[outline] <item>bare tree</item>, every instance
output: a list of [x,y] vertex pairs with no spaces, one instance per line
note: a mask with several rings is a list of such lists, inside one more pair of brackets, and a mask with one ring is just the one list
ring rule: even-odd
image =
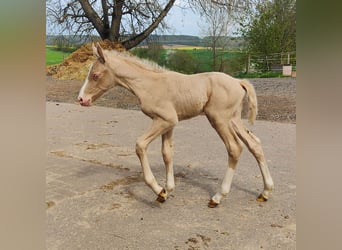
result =
[[210,47],[213,53],[212,58],[213,63],[212,68],[214,70],[218,70],[218,65],[217,61],[218,55],[218,49],[224,49],[227,38],[232,21],[232,11],[229,9],[222,3],[218,3],[208,0],[198,0],[192,2],[192,6],[202,17],[204,22],[199,25],[205,37],[205,41],[206,45]]
[[162,0],[158,1],[142,0],[103,0],[99,1],[93,0],[46,0],[46,11],[48,22],[58,24],[64,30],[68,30],[77,35],[93,34],[94,28],[100,36],[102,40],[107,39],[114,42],[121,42],[123,46],[127,49],[135,47],[153,32],[159,25],[166,26],[162,21],[174,4],[176,0]]
[[200,26],[201,29],[206,37],[206,42],[213,52],[212,58],[213,62],[213,70],[217,70],[222,71],[224,67],[223,54],[219,53],[219,49],[223,52],[228,42],[228,36],[234,27],[239,27],[237,26],[248,21],[253,14],[255,7],[258,3],[266,0],[247,0],[249,1],[241,0],[188,0],[192,8],[201,15],[204,21]]

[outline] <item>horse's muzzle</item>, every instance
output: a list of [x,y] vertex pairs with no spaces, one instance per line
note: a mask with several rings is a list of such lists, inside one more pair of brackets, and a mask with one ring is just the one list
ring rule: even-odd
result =
[[78,102],[79,100],[80,105],[85,106],[90,106],[91,104],[91,99],[89,99],[87,100],[81,97],[78,97]]

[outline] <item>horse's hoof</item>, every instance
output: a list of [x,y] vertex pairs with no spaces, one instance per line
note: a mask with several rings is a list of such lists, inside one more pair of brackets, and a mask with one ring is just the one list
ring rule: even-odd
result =
[[167,197],[167,193],[165,189],[163,188],[161,192],[159,193],[157,198],[156,201],[160,203],[164,203],[166,201]]
[[217,207],[219,203],[217,203],[215,202],[211,199],[208,204],[209,209],[210,208],[214,208]]
[[269,199],[265,197],[264,197],[261,193],[256,200],[259,202],[265,202]]

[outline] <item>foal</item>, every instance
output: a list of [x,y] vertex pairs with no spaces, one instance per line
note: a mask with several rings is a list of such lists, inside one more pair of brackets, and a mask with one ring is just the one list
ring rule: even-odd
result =
[[[210,199],[208,207],[215,207],[220,203],[221,199],[229,193],[235,169],[242,151],[242,141],[257,160],[263,177],[264,189],[257,199],[259,201],[267,201],[274,186],[263,152],[260,140],[244,126],[241,117],[243,99],[246,94],[248,98],[248,120],[252,124],[256,118],[257,110],[257,102],[255,90],[251,84],[246,81],[233,78],[225,74],[216,72],[187,75],[174,72],[146,63],[132,56],[104,50],[97,43],[96,47],[92,44],[93,52],[97,59],[92,65],[84,84],[80,91],[78,99],[80,104],[84,106],[90,106],[92,102],[113,86],[119,85],[129,90],[138,97],[142,112],[153,120],[153,125],[136,141],[136,152],[141,164],[146,184],[157,194],[157,201],[164,202],[167,198],[168,192],[172,192],[175,186],[173,167],[173,147],[172,143],[173,129],[179,121],[191,118],[204,113],[213,127],[225,144],[229,156],[228,165],[220,190]],[[149,145],[158,136],[162,136],[162,154],[166,169],[166,190],[158,184],[151,170],[146,152]]]

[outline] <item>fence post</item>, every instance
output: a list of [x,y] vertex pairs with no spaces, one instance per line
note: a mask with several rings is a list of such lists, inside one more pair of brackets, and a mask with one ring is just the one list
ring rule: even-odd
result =
[[246,74],[248,74],[250,70],[250,53],[247,54],[246,67]]
[[287,64],[290,64],[290,53],[288,53],[287,56]]

